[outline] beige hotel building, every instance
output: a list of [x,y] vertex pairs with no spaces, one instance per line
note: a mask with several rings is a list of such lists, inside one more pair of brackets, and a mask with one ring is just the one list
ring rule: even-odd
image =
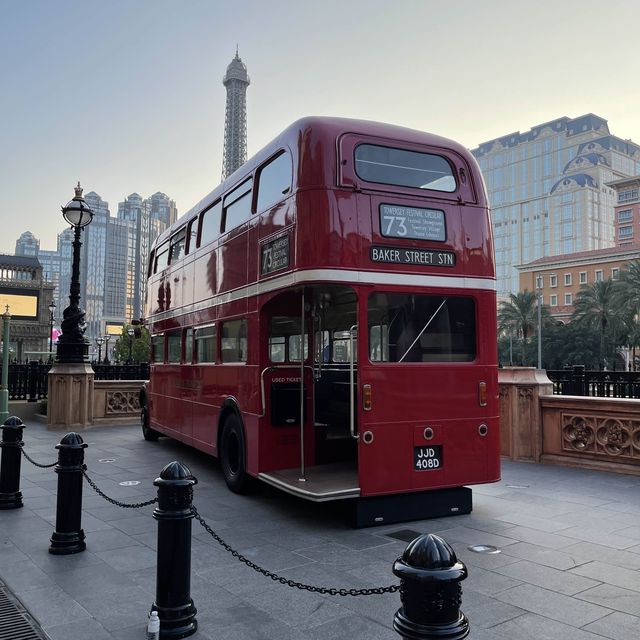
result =
[[[576,252],[587,255],[596,250],[614,247],[614,209],[618,202],[618,194],[611,184],[632,176],[640,176],[640,146],[612,135],[605,119],[592,113],[575,118],[564,117],[533,127],[525,133],[516,132],[483,143],[471,151],[478,161],[485,180],[491,206],[496,258],[498,297],[504,297],[520,289],[520,277],[517,266],[553,256],[558,256],[550,269],[557,273],[556,294],[559,306],[567,300],[565,295],[575,295],[575,288],[564,290],[565,273],[562,260]],[[579,287],[581,276],[592,282],[597,269],[586,261],[574,271],[569,268],[566,273],[571,275],[571,287]],[[615,260],[602,267],[602,277],[609,277]]]

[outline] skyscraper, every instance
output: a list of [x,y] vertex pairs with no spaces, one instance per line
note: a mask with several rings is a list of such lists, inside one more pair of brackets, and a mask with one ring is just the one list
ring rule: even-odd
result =
[[142,317],[146,287],[147,265],[151,246],[157,236],[167,228],[168,224],[174,222],[177,217],[176,204],[163,194],[157,193],[144,201],[139,194],[133,193],[118,204],[118,220],[127,221],[131,224],[133,231],[128,240],[127,259],[126,293],[124,314],[127,322]]
[[236,49],[236,55],[228,66],[223,82],[227,92],[226,101],[222,177],[223,181],[246,161],[247,151],[246,98],[246,90],[250,83],[246,66],[240,58]]
[[27,231],[22,233],[18,240],[16,241],[15,250],[15,256],[29,256],[38,257],[40,246],[40,241],[29,231]]
[[525,133],[516,132],[482,143],[472,152],[479,162],[487,187],[491,206],[495,243],[498,296],[519,291],[518,273],[514,266],[544,257],[605,248],[613,246],[615,191],[607,184],[623,177],[640,174],[640,146],[611,134],[606,120],[594,114],[589,114],[573,119],[564,117],[535,126]]

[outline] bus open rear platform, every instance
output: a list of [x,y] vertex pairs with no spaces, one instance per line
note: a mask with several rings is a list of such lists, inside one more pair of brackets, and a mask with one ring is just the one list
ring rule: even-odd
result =
[[259,473],[258,478],[267,483],[291,494],[316,502],[356,498],[360,495],[357,469],[353,463],[334,463],[308,467],[305,470],[305,481],[300,481],[301,475],[300,468],[296,468],[276,471]]

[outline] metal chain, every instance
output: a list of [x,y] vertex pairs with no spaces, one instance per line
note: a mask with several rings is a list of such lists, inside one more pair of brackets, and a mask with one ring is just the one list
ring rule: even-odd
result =
[[227,543],[214,531],[211,528],[199,514],[195,506],[191,505],[191,511],[195,518],[210,535],[224,548],[234,557],[248,566],[252,569],[275,581],[287,586],[320,594],[345,596],[378,595],[388,593],[394,593],[399,591],[401,585],[392,585],[385,587],[368,588],[358,589],[334,588],[320,587],[298,582],[273,573],[257,565],[245,557],[233,548]]
[[109,497],[103,492],[97,486],[89,477],[86,472],[86,465],[83,465],[83,475],[89,484],[96,492],[99,495],[112,504],[124,508],[129,508],[136,509],[151,505],[158,502],[157,497],[148,501],[139,503],[124,503]]
[[50,464],[41,464],[32,459],[25,451],[23,447],[21,447],[21,451],[23,455],[29,462],[37,467],[42,468],[50,468],[54,467],[57,463],[57,461],[54,462]]

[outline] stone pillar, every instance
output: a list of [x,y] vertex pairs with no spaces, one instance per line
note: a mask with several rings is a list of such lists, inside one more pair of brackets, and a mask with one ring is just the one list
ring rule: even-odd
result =
[[542,431],[540,401],[540,395],[552,395],[553,385],[546,375],[545,371],[530,367],[506,367],[498,370],[500,419],[501,454],[513,460],[525,460],[539,462],[542,451]]
[[92,367],[87,363],[56,363],[49,370],[48,378],[47,425],[52,428],[84,428],[93,424],[93,407],[94,373]]

